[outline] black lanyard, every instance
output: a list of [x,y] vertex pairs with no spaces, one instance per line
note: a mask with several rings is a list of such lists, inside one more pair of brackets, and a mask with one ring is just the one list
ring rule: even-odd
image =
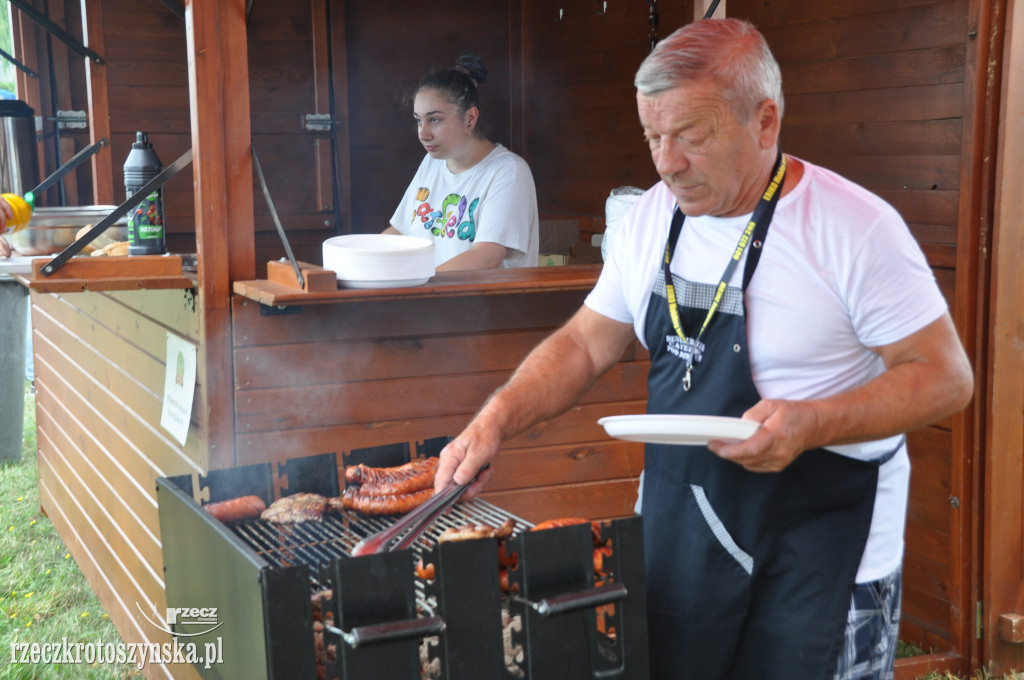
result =
[[[749,221],[719,282],[715,294],[704,321],[695,339],[688,358],[683,384],[685,391],[690,389],[694,353],[719,306],[732,276],[748,244],[754,241],[744,270],[743,289],[745,291],[760,256],[761,247],[777,203],[786,172],[785,156],[780,151],[775,162],[771,180],[754,210]],[[681,233],[685,217],[677,205],[673,215],[663,265],[667,299],[672,324],[676,333],[685,343],[689,343],[681,325],[670,266],[676,243]]]

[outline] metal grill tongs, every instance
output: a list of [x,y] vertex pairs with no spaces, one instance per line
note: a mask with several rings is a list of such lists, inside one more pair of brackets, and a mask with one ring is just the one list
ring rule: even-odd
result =
[[427,528],[459,499],[480,473],[489,468],[489,463],[479,470],[476,477],[470,483],[458,485],[453,482],[443,491],[435,495],[388,528],[364,538],[356,544],[351,552],[351,556],[357,556],[405,549],[418,539]]

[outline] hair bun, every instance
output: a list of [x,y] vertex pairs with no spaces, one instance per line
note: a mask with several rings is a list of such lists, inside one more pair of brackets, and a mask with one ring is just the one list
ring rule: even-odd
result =
[[457,59],[455,68],[469,76],[477,85],[483,84],[487,78],[488,72],[479,56],[473,53],[465,53]]

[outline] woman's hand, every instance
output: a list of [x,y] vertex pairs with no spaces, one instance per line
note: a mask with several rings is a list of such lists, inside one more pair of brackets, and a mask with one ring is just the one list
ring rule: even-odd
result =
[[8,258],[13,252],[11,247],[5,237],[0,236],[0,258]]

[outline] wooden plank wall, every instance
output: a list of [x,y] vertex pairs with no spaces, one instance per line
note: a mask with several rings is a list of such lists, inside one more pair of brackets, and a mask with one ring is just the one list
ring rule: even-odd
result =
[[488,71],[488,81],[480,86],[481,127],[493,141],[500,142],[520,154],[523,150],[511,145],[510,109],[514,104],[513,84],[521,66],[511,62],[510,44],[515,38],[510,29],[510,0],[495,2],[467,2],[463,0],[440,0],[430,4],[429,16],[424,15],[422,4],[403,0],[382,3],[345,2],[345,36],[334,36],[336,46],[343,46],[348,65],[347,113],[351,154],[351,232],[375,233],[384,230],[425,153],[417,138],[411,103],[404,101],[429,69],[452,66],[463,51],[477,52]]
[[[169,332],[195,343],[198,336],[197,301],[192,290],[31,295],[32,305],[40,484],[40,502],[125,641],[167,643],[171,639],[142,617],[162,622],[165,612],[162,553],[159,532],[155,482],[159,476],[206,472],[207,460],[194,419],[183,447],[160,426],[165,375],[166,338]],[[149,669],[149,678],[171,677],[167,668]],[[191,677],[190,667],[175,670],[178,678]]]
[[[338,224],[335,212],[337,196],[334,167],[331,157],[332,143],[347,144],[347,140],[335,140],[333,127],[321,132],[306,130],[305,115],[331,113],[326,36],[328,14],[325,2],[260,2],[253,4],[247,31],[252,136],[275,208],[296,258],[308,262],[321,262],[322,242],[337,232],[347,233],[347,226]],[[255,259],[258,276],[264,276],[265,262],[283,257],[286,253],[258,181],[254,180]]]
[[[569,0],[557,3],[524,0],[524,89],[529,106],[523,107],[526,155],[534,173],[542,216],[575,218],[604,217],[605,201],[611,189],[628,184],[646,189],[658,181],[637,117],[633,76],[651,47],[652,27],[649,14],[654,3],[608,2],[606,13],[600,14],[601,4],[590,0]],[[654,37],[663,37],[693,18],[693,2],[657,4]],[[603,232],[602,225],[591,229]]]
[[[797,0],[780,4],[729,0],[728,14],[749,19],[762,30],[781,64],[785,98],[782,144],[785,151],[835,170],[874,191],[898,209],[921,244],[952,310],[958,308],[957,296],[971,292],[958,290],[957,258],[964,106],[970,95],[965,63],[969,21],[967,0],[868,0],[852,3],[819,3]],[[963,449],[952,418],[909,436],[913,469],[907,535],[901,638],[931,651],[954,650],[968,654],[972,607],[970,587],[960,566],[970,557],[957,551],[970,536],[970,450]],[[974,319],[959,319],[961,327],[971,328]]]
[[[556,291],[444,298],[308,305],[297,314],[262,316],[258,304],[235,296],[233,306],[235,358],[237,451],[240,465],[334,452],[344,464],[344,454],[353,449],[456,435],[488,396],[536,343],[568,318],[580,305],[587,291]],[[596,420],[605,415],[644,412],[648,355],[637,346],[572,410],[512,440],[500,456],[484,497],[531,522],[566,515],[604,518],[631,515],[642,458],[642,446],[610,440]]]

